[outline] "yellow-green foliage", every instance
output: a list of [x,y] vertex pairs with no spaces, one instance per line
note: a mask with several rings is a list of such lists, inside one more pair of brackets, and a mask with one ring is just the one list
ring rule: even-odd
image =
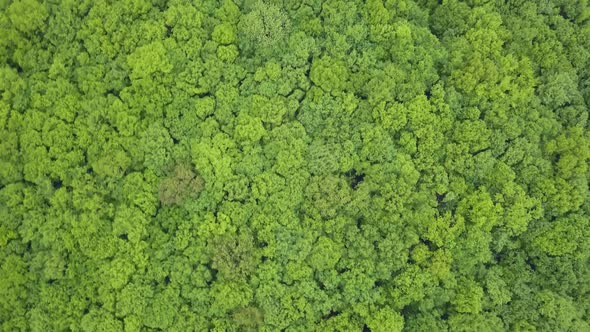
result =
[[590,8],[588,0],[500,1],[416,0],[0,0],[0,331],[590,331]]

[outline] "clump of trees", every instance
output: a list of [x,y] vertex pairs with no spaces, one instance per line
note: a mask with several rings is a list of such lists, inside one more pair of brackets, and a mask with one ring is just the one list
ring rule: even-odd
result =
[[123,1],[13,0],[0,2],[0,330],[7,331],[499,331],[590,331],[590,124],[590,9],[587,1],[340,0],[336,1],[220,0]]

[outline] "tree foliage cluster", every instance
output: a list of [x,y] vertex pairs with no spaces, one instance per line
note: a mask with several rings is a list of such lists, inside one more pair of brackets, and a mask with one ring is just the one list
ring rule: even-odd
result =
[[590,6],[588,1],[328,0],[9,0],[0,2],[0,325],[3,331],[551,331],[590,331],[590,122]]

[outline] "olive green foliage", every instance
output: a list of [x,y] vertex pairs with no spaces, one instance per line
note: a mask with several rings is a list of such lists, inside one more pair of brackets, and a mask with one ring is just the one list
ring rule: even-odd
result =
[[590,331],[590,6],[588,1],[329,0],[5,0],[0,2],[0,331]]
[[180,204],[189,197],[198,195],[203,189],[204,184],[202,178],[194,173],[191,166],[183,163],[175,166],[171,173],[161,181],[159,189],[159,198],[163,205]]
[[285,39],[289,25],[289,20],[287,14],[278,6],[274,4],[259,0],[254,3],[248,13],[242,16],[239,23],[239,27],[242,32],[242,37],[245,41],[250,43],[253,48],[262,48],[277,47],[280,42]]

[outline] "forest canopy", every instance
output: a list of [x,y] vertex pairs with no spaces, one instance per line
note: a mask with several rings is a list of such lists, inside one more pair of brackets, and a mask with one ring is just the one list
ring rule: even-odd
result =
[[503,1],[471,0],[0,0],[0,329],[8,331],[590,331],[590,3],[586,0]]

